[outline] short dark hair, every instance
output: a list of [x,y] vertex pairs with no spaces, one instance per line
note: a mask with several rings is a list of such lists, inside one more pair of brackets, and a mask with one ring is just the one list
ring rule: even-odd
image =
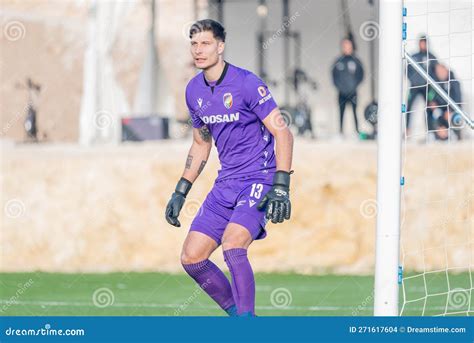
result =
[[205,20],[200,20],[194,23],[190,28],[189,34],[189,38],[193,38],[191,37],[196,33],[206,31],[211,31],[213,34],[214,38],[223,41],[221,42],[225,42],[226,33],[224,27],[218,22],[214,20],[210,19],[203,19]]

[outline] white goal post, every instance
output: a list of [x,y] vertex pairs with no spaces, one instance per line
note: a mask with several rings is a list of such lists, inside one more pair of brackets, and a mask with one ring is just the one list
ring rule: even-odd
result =
[[374,316],[398,316],[398,294],[399,290],[398,279],[400,240],[401,147],[402,127],[402,59],[403,55],[402,42],[403,8],[402,0],[380,0],[379,7],[379,70],[378,83],[379,87],[378,118],[377,187],[377,210],[375,279],[374,298]]

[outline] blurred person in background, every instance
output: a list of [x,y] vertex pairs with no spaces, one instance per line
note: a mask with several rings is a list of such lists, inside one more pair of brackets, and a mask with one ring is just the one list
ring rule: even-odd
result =
[[[26,135],[25,142],[38,142],[37,114],[37,110],[39,99],[39,95],[41,91],[41,85],[36,83],[29,77],[28,77],[25,84],[21,83],[16,83],[16,88],[22,89],[26,89],[28,94],[28,98],[26,108],[26,114],[23,125]],[[46,137],[46,134],[43,134],[44,138]]]
[[343,123],[345,108],[347,103],[351,103],[354,117],[355,129],[358,135],[359,131],[357,115],[357,89],[364,77],[364,70],[361,61],[355,56],[353,43],[350,39],[346,38],[342,40],[341,45],[342,54],[334,63],[332,67],[332,76],[333,82],[338,91],[338,100],[340,116],[340,135],[343,136]]
[[[410,126],[411,113],[414,102],[420,95],[426,103],[427,89],[427,82],[409,63],[407,73],[410,85],[407,103],[406,125],[407,135],[409,134]],[[428,42],[426,36],[421,35],[418,42],[419,51],[411,57],[425,70],[426,70],[431,77],[435,78],[435,67],[437,63],[436,58],[433,54],[428,51]],[[427,116],[428,114],[427,122],[428,130],[433,130],[434,128],[431,110],[427,110]]]
[[[193,142],[189,151],[184,171],[167,206],[165,214],[167,222],[176,227],[181,225],[178,219],[180,211],[193,184],[204,168],[214,141],[222,167],[212,189],[206,198],[193,221],[183,246],[181,261],[184,269],[215,302],[230,316],[255,316],[255,279],[247,254],[247,249],[254,240],[263,239],[266,235],[265,227],[268,219],[277,224],[290,218],[291,208],[289,192],[293,144],[293,137],[288,127],[282,125],[284,119],[265,83],[251,72],[232,65],[223,59],[226,32],[220,23],[209,19],[196,22],[190,28],[191,52],[196,68],[203,70],[189,82],[186,91],[186,102],[191,116],[193,129]],[[224,259],[230,271],[232,285],[221,270],[208,257],[222,244]]]
[[[464,122],[464,121],[460,114],[455,111],[435,90],[430,87],[428,96],[429,100],[429,104],[433,117],[434,122],[433,127],[436,140],[447,140],[449,137],[449,129],[451,128],[458,140],[461,140],[461,128]],[[434,78],[436,82],[457,105],[461,106],[462,96],[460,82],[456,78],[453,72],[449,70],[446,66],[438,62],[435,67],[435,73]]]

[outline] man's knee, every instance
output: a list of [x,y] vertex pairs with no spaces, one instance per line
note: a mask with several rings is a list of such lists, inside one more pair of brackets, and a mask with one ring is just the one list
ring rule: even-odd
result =
[[238,239],[233,237],[229,237],[228,239],[222,241],[222,247],[224,251],[226,250],[240,248],[246,248],[242,241]]
[[194,264],[202,261],[205,260],[209,257],[207,254],[189,249],[183,249],[182,253],[181,254],[181,263],[184,264]]
[[243,227],[239,225],[238,227],[234,227],[231,229],[226,229],[222,238],[222,247],[224,251],[231,249],[242,248],[247,249],[251,242],[252,242],[252,238],[248,230]]
[[185,243],[184,241],[181,256],[181,264],[192,264],[200,262],[209,258],[212,253],[217,247],[217,243],[211,238],[199,232],[190,232],[186,238]]

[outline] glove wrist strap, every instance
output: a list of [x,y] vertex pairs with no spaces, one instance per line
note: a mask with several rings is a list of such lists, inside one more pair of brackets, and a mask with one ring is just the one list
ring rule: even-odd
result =
[[273,182],[274,185],[280,185],[289,188],[290,186],[290,176],[293,172],[294,171],[289,172],[283,171],[276,171],[274,175]]
[[175,189],[175,192],[182,194],[185,198],[186,197],[190,190],[192,186],[192,183],[186,179],[182,177],[181,178],[178,182]]

